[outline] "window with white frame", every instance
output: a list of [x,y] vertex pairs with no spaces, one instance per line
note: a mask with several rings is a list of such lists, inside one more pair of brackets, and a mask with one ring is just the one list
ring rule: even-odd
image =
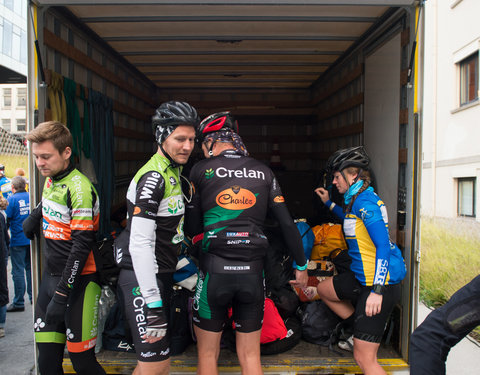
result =
[[17,91],[17,106],[20,107],[25,107],[26,105],[26,101],[27,93],[26,88],[18,88]]
[[459,62],[460,70],[460,105],[462,106],[472,102],[478,100],[478,86],[479,76],[478,51]]
[[6,108],[10,108],[11,106],[12,93],[10,88],[4,88],[3,91],[3,107]]
[[462,216],[475,217],[475,192],[476,178],[458,178],[458,216]]
[[24,119],[17,119],[16,122],[16,131],[19,132],[25,132],[26,130],[26,120]]
[[5,131],[10,132],[11,130],[11,120],[9,119],[2,119],[2,127]]

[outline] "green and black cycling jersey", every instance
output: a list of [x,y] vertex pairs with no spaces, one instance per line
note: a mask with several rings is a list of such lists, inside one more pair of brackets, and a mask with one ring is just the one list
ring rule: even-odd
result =
[[55,176],[46,179],[42,195],[43,231],[47,247],[46,262],[46,271],[51,275],[62,276],[56,290],[68,295],[70,290],[74,286],[77,276],[81,274],[89,274],[97,272],[97,267],[94,257],[93,251],[96,241],[95,234],[98,229],[99,217],[99,202],[97,194],[93,186],[86,176],[70,165],[66,170]]
[[183,237],[184,205],[180,179],[181,167],[172,167],[168,159],[156,153],[136,174],[130,183],[127,194],[127,224],[126,228],[115,241],[116,261],[121,268],[134,269],[143,296],[147,303],[156,303],[161,300],[155,274],[163,272],[174,272],[177,264],[180,247]]
[[287,247],[292,253],[297,264],[302,265],[307,264],[300,236],[287,208],[279,185],[272,171],[264,164],[252,158],[238,154],[235,150],[227,150],[217,156],[200,161],[191,169],[190,178],[194,188],[194,192],[191,202],[187,205],[186,214],[186,233],[193,237],[195,243],[203,234],[202,247],[202,252],[215,255],[225,259],[249,262],[259,260],[265,256],[268,245],[268,240],[262,229],[269,210],[280,224]]

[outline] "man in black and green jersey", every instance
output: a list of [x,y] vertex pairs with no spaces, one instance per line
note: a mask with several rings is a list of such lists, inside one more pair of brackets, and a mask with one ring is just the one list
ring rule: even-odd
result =
[[101,291],[94,253],[95,246],[95,234],[98,228],[99,210],[98,196],[91,182],[75,168],[70,159],[72,152],[72,137],[67,127],[61,123],[54,121],[48,121],[40,124],[27,135],[27,139],[32,145],[32,151],[39,172],[46,177],[41,203],[24,222],[24,233],[32,239],[41,219],[46,246],[43,250],[44,260],[44,269],[35,308],[34,332],[39,354],[38,359],[39,372],[43,375],[54,374],[63,374],[62,366],[65,342],[75,371],[79,374],[106,374],[97,361],[94,352],[97,334],[97,321],[98,303]]
[[229,111],[211,115],[200,123],[197,133],[197,138],[207,159],[199,162],[191,170],[190,179],[194,188],[194,194],[186,210],[186,233],[194,238],[193,242],[202,244],[200,254],[200,270],[194,300],[194,321],[198,352],[198,364],[197,373],[208,375],[218,373],[217,366],[221,335],[229,305],[233,306],[233,318],[236,329],[236,348],[243,374],[255,375],[262,373],[260,358],[260,335],[263,317],[264,295],[263,261],[268,245],[268,241],[262,230],[268,211],[277,219],[284,235],[285,242],[297,262],[296,280],[290,282],[295,286],[305,287],[307,280],[307,263],[299,233],[288,211],[279,185],[272,171],[265,165],[250,157],[237,131],[236,123]]
[[173,281],[172,277],[175,270],[183,238],[184,206],[180,176],[182,165],[186,163],[194,147],[195,130],[199,121],[196,110],[186,102],[169,101],[160,105],[152,119],[153,128],[158,146],[157,151],[147,163],[137,172],[129,186],[127,194],[127,226],[115,242],[116,260],[121,268],[118,283],[123,295],[126,317],[131,329],[137,357],[137,370],[142,374],[168,374],[170,365],[170,333],[168,329],[168,307]]

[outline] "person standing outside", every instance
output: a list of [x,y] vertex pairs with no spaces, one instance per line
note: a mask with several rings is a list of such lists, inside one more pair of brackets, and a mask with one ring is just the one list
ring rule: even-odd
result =
[[98,228],[99,212],[99,199],[91,182],[77,170],[70,159],[72,152],[72,135],[65,125],[56,121],[48,121],[40,124],[27,135],[38,170],[46,178],[42,196],[41,211],[37,207],[26,221],[30,225],[23,225],[27,236],[31,238],[37,229],[38,220],[30,223],[30,218],[37,213],[42,212],[43,229],[46,245],[44,252],[44,267],[34,314],[34,330],[38,353],[38,363],[39,371],[42,375],[63,374],[62,366],[65,343],[74,369],[77,374],[94,375],[106,373],[95,358],[95,346],[97,334],[97,321],[98,303],[101,293],[96,259],[96,240],[95,235]]
[[2,164],[0,164],[0,191],[4,198],[8,198],[12,194],[11,185],[11,181],[5,174],[5,166]]
[[3,211],[7,208],[8,204],[7,200],[0,193],[0,338],[5,337],[5,328],[7,305],[9,301],[8,283],[7,276],[7,266],[9,242],[9,236],[7,228],[6,221]]
[[28,295],[31,304],[32,302],[31,260],[30,255],[30,241],[25,235],[22,228],[24,220],[29,216],[30,208],[29,193],[26,192],[26,184],[24,178],[16,175],[11,181],[13,194],[8,199],[8,206],[6,210],[7,222],[10,229],[11,238],[10,241],[10,253],[12,268],[11,272],[14,286],[14,297],[13,302],[7,307],[7,312],[11,312],[24,311],[24,296],[26,291]]
[[136,173],[129,186],[127,194],[127,225],[115,242],[116,260],[121,269],[118,282],[124,301],[126,319],[130,326],[137,357],[137,366],[133,374],[158,375],[168,374],[170,366],[170,335],[168,323],[170,297],[173,285],[173,276],[178,260],[181,243],[184,238],[183,226],[184,220],[184,202],[181,178],[182,165],[187,162],[194,147],[195,131],[199,121],[196,109],[186,102],[171,101],[160,104],[151,120],[157,144],[157,151],[145,165]]
[[209,115],[202,121],[197,132],[197,139],[206,158],[193,166],[190,175],[194,193],[186,211],[186,234],[193,237],[193,243],[201,244],[199,277],[196,287],[193,307],[198,356],[197,374],[209,375],[218,373],[217,363],[220,350],[220,341],[228,307],[232,304],[236,335],[236,346],[242,374],[256,375],[262,373],[260,357],[260,335],[262,326],[265,291],[263,272],[263,260],[269,243],[262,229],[268,212],[279,222],[287,246],[293,255],[298,266],[295,272],[296,279],[290,282],[295,286],[305,287],[308,279],[307,264],[300,235],[287,209],[279,184],[270,168],[250,157],[239,135],[236,121],[228,111]]
[[[352,259],[350,270],[326,279],[318,284],[317,289],[320,298],[340,317],[344,320],[343,324],[347,332],[353,328],[353,352],[355,360],[366,375],[387,374],[377,361],[377,353],[385,328],[387,320],[395,304],[399,301],[401,292],[400,283],[406,275],[406,268],[400,249],[389,240],[387,211],[384,204],[370,185],[369,158],[363,146],[338,150],[328,159],[327,168],[333,175],[333,184],[343,196],[345,211],[330,200],[328,191],[323,187],[319,187],[315,191],[326,206],[337,216],[343,219],[343,229],[348,247],[348,253]],[[347,348],[348,342],[352,341],[351,337],[344,337],[345,342],[338,344],[342,348]]]

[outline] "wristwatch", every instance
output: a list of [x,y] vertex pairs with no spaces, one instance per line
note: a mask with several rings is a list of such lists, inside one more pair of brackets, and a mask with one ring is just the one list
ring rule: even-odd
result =
[[372,290],[372,292],[380,295],[384,295],[383,294],[385,290],[385,286],[380,284],[374,284]]

